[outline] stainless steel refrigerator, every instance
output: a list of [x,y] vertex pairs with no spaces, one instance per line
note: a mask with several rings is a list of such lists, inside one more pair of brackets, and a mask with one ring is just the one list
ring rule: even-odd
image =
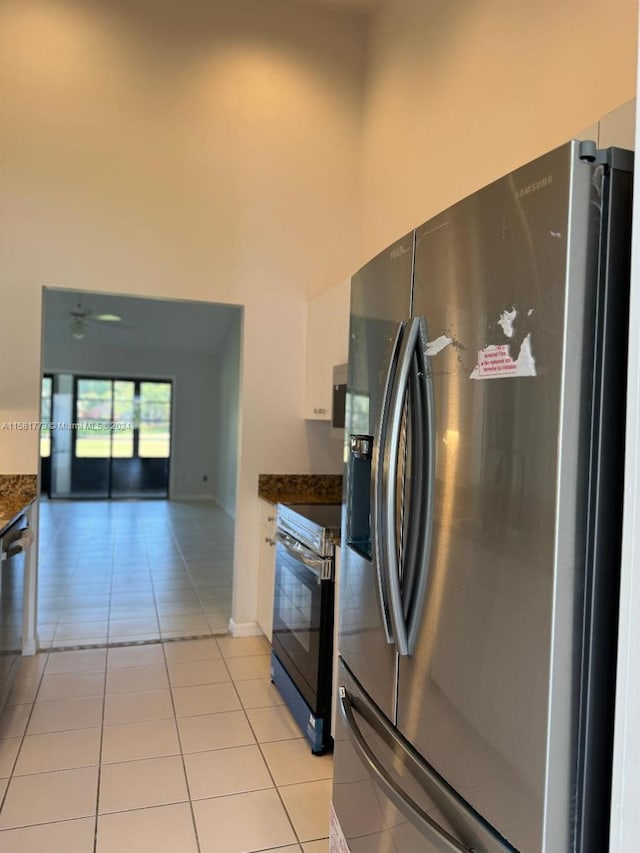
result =
[[339,708],[336,730],[331,849],[359,853],[599,853],[607,851],[621,515],[632,177],[632,154],[573,141],[495,182],[438,215],[375,257],[352,280],[346,431],[348,444],[341,566]]

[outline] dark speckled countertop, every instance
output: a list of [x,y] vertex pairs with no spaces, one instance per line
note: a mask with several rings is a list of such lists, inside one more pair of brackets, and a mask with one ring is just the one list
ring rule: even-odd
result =
[[263,499],[274,504],[279,503],[319,504],[336,503],[342,503],[342,475],[270,474],[260,474],[258,482],[258,496]]
[[37,497],[37,476],[33,474],[0,474],[0,535],[12,524]]

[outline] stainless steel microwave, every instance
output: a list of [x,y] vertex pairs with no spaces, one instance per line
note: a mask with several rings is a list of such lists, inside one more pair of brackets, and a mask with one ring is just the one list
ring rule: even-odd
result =
[[333,367],[332,411],[331,420],[333,430],[336,435],[344,433],[345,425],[345,411],[348,368],[347,363]]

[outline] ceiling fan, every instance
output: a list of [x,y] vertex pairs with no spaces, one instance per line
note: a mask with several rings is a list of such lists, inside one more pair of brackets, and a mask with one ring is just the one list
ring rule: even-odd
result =
[[111,323],[112,324],[119,323],[123,320],[119,315],[112,313],[95,313],[82,305],[80,300],[77,305],[69,311],[71,333],[75,339],[80,340],[84,338],[89,322]]

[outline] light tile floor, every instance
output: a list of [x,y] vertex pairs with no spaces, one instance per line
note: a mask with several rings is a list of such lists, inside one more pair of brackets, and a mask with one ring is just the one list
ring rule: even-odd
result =
[[63,648],[224,634],[227,630],[231,612],[234,524],[213,502],[137,501],[42,501],[40,507],[39,589],[38,629],[41,648]]
[[[267,674],[268,644],[264,638],[233,639],[229,637],[74,651],[53,651],[24,659],[0,724],[0,849],[5,853],[241,853],[270,850],[285,853],[327,853],[328,816],[332,773],[332,757],[314,757]],[[232,662],[253,661],[249,677],[232,674]]]

